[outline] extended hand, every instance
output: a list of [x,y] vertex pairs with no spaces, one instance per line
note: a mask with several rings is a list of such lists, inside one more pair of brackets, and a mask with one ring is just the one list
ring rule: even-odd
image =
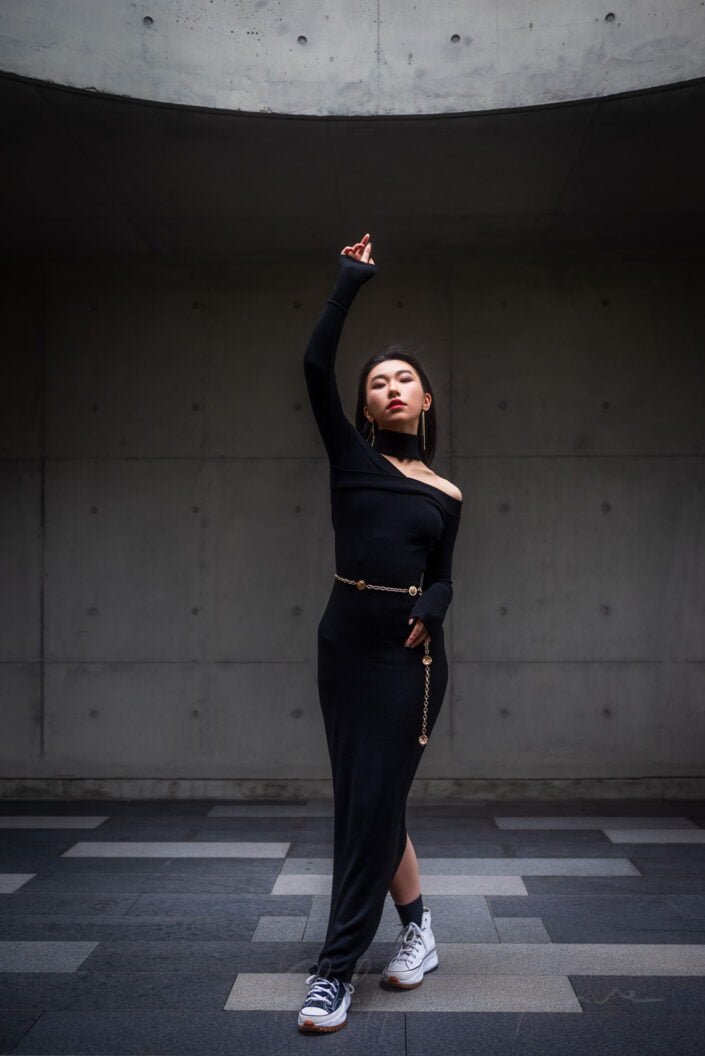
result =
[[361,241],[351,246],[345,246],[341,252],[342,254],[350,256],[359,261],[365,263],[374,264],[375,262],[371,257],[371,253],[372,245],[369,233],[365,233]]
[[408,622],[411,623],[415,621],[415,625],[411,631],[404,645],[412,648],[419,644],[423,644],[426,639],[431,640],[430,636],[423,622],[420,619],[410,618]]

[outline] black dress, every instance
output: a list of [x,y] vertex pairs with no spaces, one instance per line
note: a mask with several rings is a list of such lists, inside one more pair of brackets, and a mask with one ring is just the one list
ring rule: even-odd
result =
[[422,619],[430,634],[430,687],[426,731],[430,737],[444,697],[448,675],[442,623],[452,596],[451,564],[463,503],[432,485],[410,478],[373,447],[344,415],[335,378],[335,356],[347,311],[361,285],[375,274],[377,266],[340,254],[338,279],[309,340],[304,357],[304,370],[311,406],[329,458],[332,517],[335,539],[335,572],[344,577],[374,584],[423,587],[422,595],[361,589],[335,579],[318,628],[318,688],[331,764],[334,796],[334,848],[331,902],[326,938],[313,972],[350,981],[357,961],[373,940],[381,919],[385,898],[406,848],[406,798],[425,747],[420,742],[425,676],[423,643],[412,648],[403,645],[412,628],[409,617]]

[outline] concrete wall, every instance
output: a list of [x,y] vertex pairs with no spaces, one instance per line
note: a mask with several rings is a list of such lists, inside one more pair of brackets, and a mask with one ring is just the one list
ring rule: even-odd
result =
[[705,74],[705,6],[698,0],[675,3],[668,0],[502,0],[445,0],[440,7],[431,0],[410,4],[380,0],[289,4],[281,0],[109,0],[4,0],[0,8],[0,69],[43,81],[143,99],[250,112],[313,115],[441,114],[518,107],[600,96],[698,78]]
[[[257,265],[67,262],[6,273],[2,286],[7,383],[0,394],[0,712],[0,790],[5,794],[225,794],[244,788],[262,793],[327,789],[329,770],[315,681],[315,629],[331,586],[334,566],[325,457],[306,398],[302,350],[335,276],[335,259],[292,270],[291,261]],[[441,265],[396,265],[362,290],[343,332],[338,375],[349,414],[359,365],[367,354],[398,338],[425,344],[424,358],[433,379],[442,429],[438,471],[459,483],[466,499],[455,559],[456,595],[446,623],[452,674],[444,707],[419,771],[417,789],[458,794],[472,786],[499,796],[512,782],[551,785],[676,790],[705,773],[705,479],[703,266],[684,261],[595,260],[524,265],[464,259]]]

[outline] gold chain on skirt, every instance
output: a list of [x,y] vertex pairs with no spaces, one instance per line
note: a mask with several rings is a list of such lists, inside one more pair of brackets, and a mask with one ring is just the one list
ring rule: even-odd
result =
[[[427,637],[424,642],[425,654],[422,658],[425,677],[423,711],[421,733],[418,738],[419,743],[424,746],[428,743],[429,738],[426,732],[429,700],[430,678],[430,667],[432,660],[429,650],[429,641]],[[412,585],[408,587],[394,587],[367,583],[363,578],[357,580],[346,578],[334,573],[334,578],[342,582],[356,586],[360,590],[366,589],[407,593],[412,596],[421,595],[423,592],[422,588]]]

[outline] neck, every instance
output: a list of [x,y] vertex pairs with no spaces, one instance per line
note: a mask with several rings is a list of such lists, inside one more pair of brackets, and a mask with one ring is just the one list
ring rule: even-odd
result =
[[422,457],[418,434],[382,428],[375,431],[375,446],[380,453],[404,459],[411,459],[422,460]]

